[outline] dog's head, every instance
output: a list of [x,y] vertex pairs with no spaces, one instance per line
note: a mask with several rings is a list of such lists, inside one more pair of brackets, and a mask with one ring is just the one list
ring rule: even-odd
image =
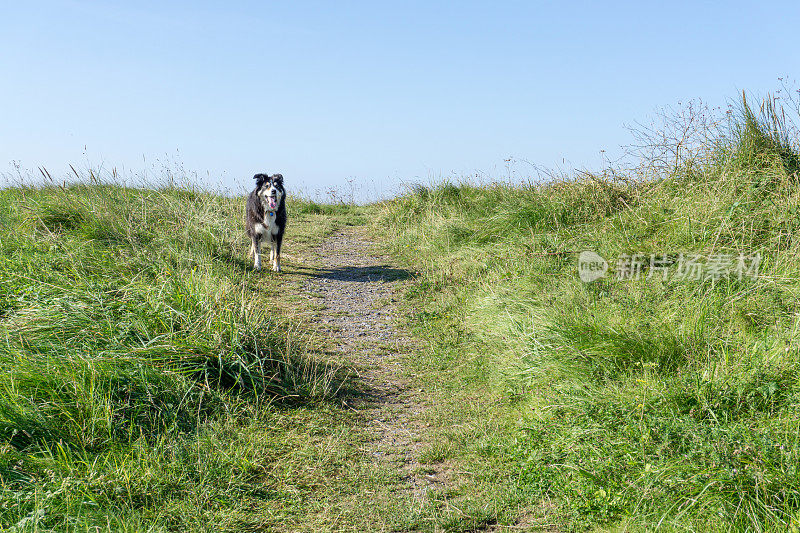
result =
[[283,183],[283,176],[280,174],[275,174],[270,176],[266,174],[256,174],[253,179],[256,180],[256,188],[257,194],[269,211],[276,211],[280,206],[285,194]]

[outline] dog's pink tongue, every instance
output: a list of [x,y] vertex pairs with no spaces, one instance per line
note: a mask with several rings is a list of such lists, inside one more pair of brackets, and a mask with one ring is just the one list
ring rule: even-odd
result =
[[268,200],[270,210],[271,209],[275,209],[277,205],[276,202],[277,201],[273,198],[271,196]]

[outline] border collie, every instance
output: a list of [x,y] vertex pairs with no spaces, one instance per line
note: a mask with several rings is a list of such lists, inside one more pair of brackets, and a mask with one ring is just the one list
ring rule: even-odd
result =
[[270,175],[262,174],[256,174],[253,178],[256,182],[255,190],[251,192],[247,200],[245,219],[247,233],[251,240],[250,257],[254,257],[254,269],[261,270],[260,247],[262,239],[271,244],[270,259],[273,271],[280,272],[280,251],[286,225],[287,217],[285,205],[285,190],[283,186],[283,176],[279,174]]

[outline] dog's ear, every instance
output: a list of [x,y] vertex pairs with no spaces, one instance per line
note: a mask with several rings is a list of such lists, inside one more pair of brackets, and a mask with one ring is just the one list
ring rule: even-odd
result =
[[267,175],[260,173],[255,175],[254,174],[253,178],[256,182],[256,189],[260,188],[264,183],[267,179]]
[[275,180],[281,183],[283,182],[283,178],[282,174],[279,174],[279,173],[272,176]]

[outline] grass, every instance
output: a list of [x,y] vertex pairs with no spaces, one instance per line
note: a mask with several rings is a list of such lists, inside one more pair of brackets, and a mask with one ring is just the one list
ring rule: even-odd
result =
[[[0,191],[0,463],[0,529],[12,531],[315,531],[351,527],[371,529],[392,514],[388,495],[398,482],[394,473],[375,468],[359,451],[368,438],[359,415],[341,408],[341,399],[359,391],[348,364],[326,355],[326,341],[305,326],[291,273],[281,277],[254,273],[246,261],[240,198],[225,198],[197,190],[169,187],[147,190],[92,183],[88,185],[13,188]],[[320,214],[320,206],[292,198],[289,208],[293,212],[287,271],[337,226],[362,220],[361,209],[336,207],[337,219]],[[354,504],[368,491],[389,510],[376,517]]]
[[[745,98],[727,128],[699,130],[697,139],[639,138],[656,159],[644,159],[635,167],[520,186],[449,183],[418,187],[402,197],[372,206],[333,205],[290,199],[291,220],[283,274],[254,273],[245,257],[240,198],[228,198],[187,187],[130,188],[100,183],[4,189],[0,199],[0,529],[18,532],[67,531],[653,531],[797,531],[800,527],[800,277],[797,273],[800,152],[796,131],[773,99],[754,109]],[[364,390],[356,368],[331,356],[330,343],[307,320],[317,309],[303,297],[302,280],[316,271],[313,248],[343,224],[370,227],[402,264],[420,273],[406,285],[407,326],[418,339],[404,369],[423,400],[418,475],[433,478],[422,501],[411,497],[399,466],[368,458],[369,420],[345,405]],[[695,254],[704,258],[761,255],[758,276],[678,277],[676,263]],[[638,279],[616,279],[616,259],[626,254],[658,255],[671,270],[666,280],[646,262]],[[579,281],[577,256],[590,249],[611,262],[609,276],[588,284]],[[380,268],[392,278],[405,278],[408,270]]]
[[[394,240],[393,251],[420,272],[419,283],[407,295],[417,310],[410,322],[417,335],[429,343],[426,352],[409,363],[434,397],[424,459],[430,467],[463,471],[451,488],[433,496],[432,507],[460,509],[460,523],[568,530],[783,531],[800,527],[800,348],[800,277],[797,273],[799,176],[798,137],[773,99],[755,110],[744,98],[729,127],[708,141],[693,157],[654,176],[646,160],[632,171],[566,178],[524,186],[445,183],[417,189],[383,205],[382,230]],[[635,254],[668,254],[673,263],[681,252],[705,257],[762,254],[758,278],[682,279],[647,275],[648,262],[639,280],[614,278],[615,258]],[[577,252],[591,249],[611,262],[610,277],[583,284],[577,277]]]

